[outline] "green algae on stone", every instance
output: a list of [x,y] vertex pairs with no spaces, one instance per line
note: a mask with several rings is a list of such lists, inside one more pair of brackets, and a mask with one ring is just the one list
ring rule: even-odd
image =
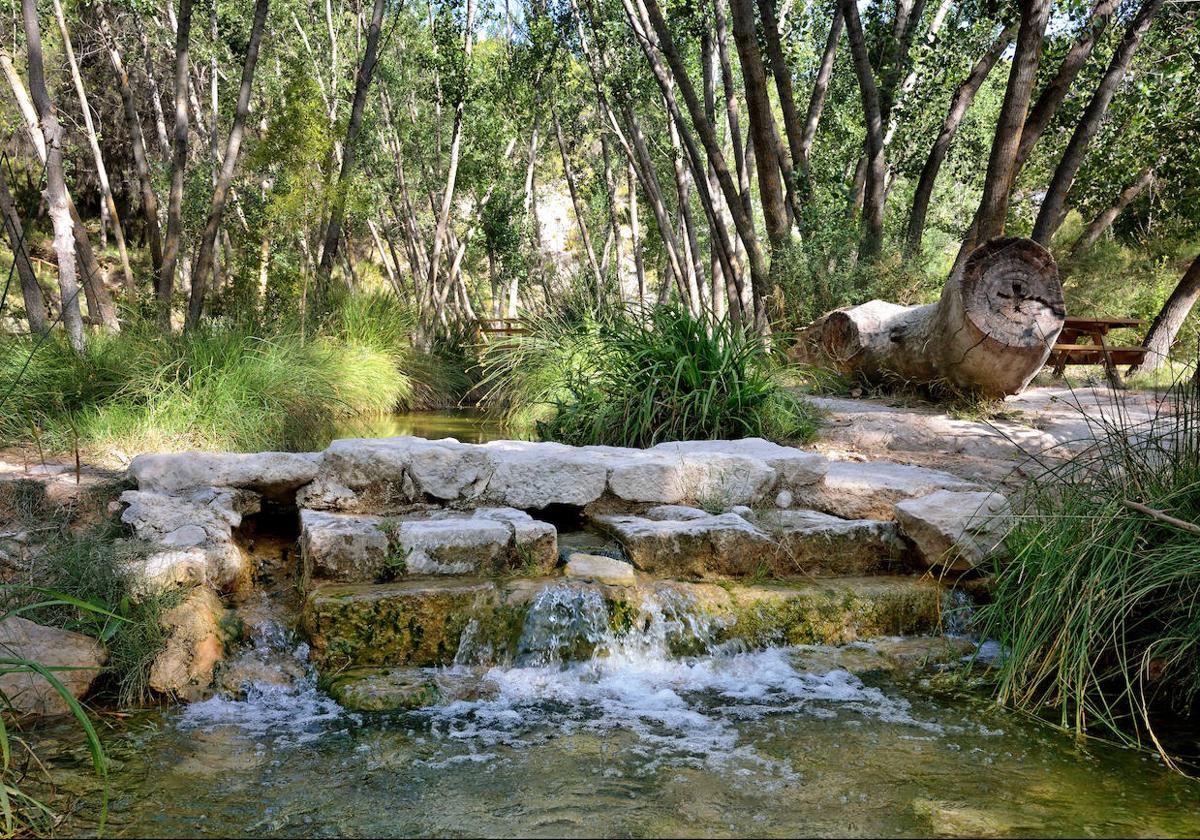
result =
[[441,580],[405,580],[387,584],[337,584],[318,587],[308,596],[304,611],[304,625],[312,647],[312,658],[322,671],[369,665],[428,665],[449,664],[456,653],[461,635],[475,609],[496,603],[497,589],[492,581],[456,578]]
[[366,668],[347,671],[332,678],[328,683],[327,692],[344,708],[354,711],[374,712],[412,710],[434,705],[441,701],[441,693],[432,673],[426,669],[402,668]]

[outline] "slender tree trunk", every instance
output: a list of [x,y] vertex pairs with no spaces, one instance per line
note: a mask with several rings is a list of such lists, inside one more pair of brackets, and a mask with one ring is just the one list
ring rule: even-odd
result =
[[879,94],[876,84],[858,11],[856,0],[839,0],[844,19],[861,97],[866,127],[866,156],[863,231],[859,249],[859,259],[864,261],[876,259],[882,250],[884,215],[884,188],[886,173],[883,144],[883,125]]
[[[778,20],[775,13],[774,0],[757,0],[769,60],[776,87],[786,137],[793,167],[801,167],[805,154],[803,143],[804,130],[797,110],[790,70],[782,46]],[[785,173],[791,189],[795,191],[797,186],[796,171]]]
[[[452,209],[460,157],[462,134],[462,123],[465,106],[466,92],[463,91],[455,107],[451,140],[450,156],[440,211],[438,215],[429,260],[429,274],[427,282],[431,290],[438,288],[438,273]],[[475,0],[467,0],[466,21],[464,40],[464,52],[465,62],[469,64],[472,51]],[[449,278],[439,294],[439,303],[444,301],[450,289],[450,282]]]
[[825,46],[811,93],[800,141],[800,156],[795,162],[803,171],[806,181],[809,181],[808,168],[811,151],[818,128],[835,62],[837,49],[844,23],[840,1],[835,8]]
[[[83,270],[82,287],[88,306],[89,315],[109,332],[118,332],[120,327],[111,299],[104,285],[104,274],[92,248],[86,229],[67,190],[66,197],[68,210],[72,223],[72,233],[76,255]],[[6,76],[40,162],[45,166],[48,162],[47,149],[39,115],[7,52],[0,48],[0,67]]]
[[107,7],[100,6],[100,26],[111,65],[117,78],[135,169],[139,184],[143,218],[145,226],[145,238],[150,251],[152,266],[156,277],[161,270],[163,256],[157,196],[154,190],[141,125],[129,79],[116,41],[107,19]]
[[254,17],[241,78],[235,114],[210,205],[210,209],[192,271],[192,284],[186,325],[191,329],[198,324],[203,310],[207,280],[215,263],[215,245],[230,187],[235,171],[243,137],[262,34],[270,0],[256,0]]
[[646,287],[646,280],[643,249],[640,233],[640,224],[638,212],[637,187],[633,163],[629,161],[627,169],[628,210],[630,219],[631,241],[637,281],[639,307],[645,304]]
[[754,0],[729,0],[735,45],[737,49],[742,70],[750,133],[754,143],[758,167],[759,196],[770,247],[776,249],[785,246],[790,237],[790,226],[788,222],[781,177],[782,167],[779,163],[775,140],[776,132],[764,66],[758,44]]
[[162,269],[159,276],[157,293],[160,325],[165,332],[171,330],[171,308],[182,228],[182,206],[184,182],[188,153],[188,113],[189,45],[192,5],[192,0],[179,0],[179,9],[176,22],[175,112],[171,180],[167,213],[167,231],[163,251]]
[[1142,344],[1148,351],[1141,365],[1131,366],[1130,373],[1143,369],[1155,371],[1166,362],[1169,352],[1190,312],[1200,297],[1200,254],[1193,261],[1153,322]]
[[78,299],[79,290],[76,273],[73,227],[63,172],[62,133],[55,108],[49,96],[45,81],[40,30],[36,0],[22,0],[22,19],[27,43],[29,88],[40,119],[45,147],[47,152],[46,173],[47,186],[45,195],[54,232],[53,245],[57,257],[61,303],[61,317],[71,345],[77,354],[84,355],[85,347],[82,317]]
[[573,167],[557,115],[556,107],[551,102],[550,111],[553,125],[575,216],[586,258],[594,283],[593,291],[595,303],[600,305],[603,289],[603,277],[595,253],[586,218],[586,208],[579,194]]
[[656,37],[650,41],[650,31],[643,29],[632,0],[624,0],[628,16],[667,100],[693,166],[700,173],[697,182],[711,229],[717,234],[727,276],[734,276],[739,284],[737,296],[741,296],[740,281],[734,271],[732,260],[733,251],[724,226],[719,223],[704,175],[704,161],[671,92],[670,79],[658,58],[658,49],[666,59],[707,154],[708,160],[715,170],[739,236],[745,246],[750,267],[752,313],[757,327],[764,331],[769,330],[763,298],[769,285],[767,266],[751,219],[744,213],[740,195],[728,169],[713,127],[704,117],[702,103],[696,93],[656,0],[646,0],[642,8]]
[[44,333],[47,329],[46,307],[40,286],[33,266],[29,258],[22,225],[11,196],[7,183],[4,163],[0,158],[0,211],[20,282],[30,332],[34,334]]
[[1105,30],[1112,15],[1118,4],[1118,0],[1097,0],[1088,23],[1079,34],[1064,58],[1055,75],[1042,90],[1029,112],[1022,129],[1013,175],[1014,180],[1068,93],[1074,80],[1092,52],[1095,45]]
[[171,154],[171,144],[168,136],[164,113],[162,107],[162,99],[155,72],[154,59],[149,40],[146,34],[146,27],[138,12],[135,4],[133,8],[134,18],[134,28],[138,33],[142,48],[145,74],[147,80],[155,123],[156,136],[159,147],[159,155],[164,161],[168,160]]
[[1083,233],[1072,247],[1071,256],[1076,257],[1090,249],[1109,228],[1129,204],[1138,198],[1154,181],[1154,167],[1150,166],[1143,169],[1134,181],[1125,187],[1111,204],[1091,221]]
[[1039,64],[1044,34],[1050,11],[1050,0],[1019,0],[1021,18],[1017,36],[1016,47],[1001,109],[997,122],[984,183],[984,190],[975,220],[973,241],[963,243],[957,262],[961,262],[974,247],[975,242],[983,243],[1004,233],[1017,150]]
[[750,165],[746,155],[740,126],[739,109],[736,85],[729,56],[726,17],[727,0],[714,0],[714,25],[718,58],[721,74],[729,142],[733,155],[743,215],[753,223],[753,206],[752,202]]
[[[345,209],[345,193],[356,166],[356,146],[365,109],[368,90],[374,73],[385,5],[385,0],[374,0],[371,22],[368,31],[364,55],[356,76],[355,92],[343,147],[341,166],[328,221],[326,227],[318,274],[318,282],[327,285],[331,274],[339,242]],[[469,9],[473,12],[473,0],[469,0]],[[322,289],[323,296],[328,289]]]
[[136,300],[136,287],[128,256],[123,228],[113,196],[107,170],[96,132],[82,79],[60,0],[53,0],[53,7],[68,64],[82,113],[86,135],[91,149],[99,183],[102,201],[107,210],[122,267],[128,302],[132,305]]
[[1130,23],[1103,76],[1076,127],[1050,182],[1033,228],[1032,239],[1047,246],[1065,216],[1066,198],[1084,158],[1088,146],[1100,128],[1109,105],[1126,73],[1131,60],[1164,0],[1144,0],[1137,14]]
[[1015,34],[1016,25],[1009,25],[997,38],[983,55],[976,61],[968,75],[955,91],[938,135],[930,151],[918,180],[910,213],[906,241],[906,250],[909,255],[920,253],[929,206],[940,168],[947,155],[955,135],[976,94]]
[[619,299],[623,304],[625,300],[624,277],[624,249],[622,239],[618,205],[617,192],[619,184],[614,178],[611,162],[610,143],[607,134],[601,134],[604,180],[609,216],[614,245],[615,261],[616,268],[614,274]]

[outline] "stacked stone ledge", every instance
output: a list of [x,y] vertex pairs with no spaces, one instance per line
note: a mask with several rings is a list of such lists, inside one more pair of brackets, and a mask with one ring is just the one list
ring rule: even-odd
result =
[[[554,519],[570,511],[618,540],[632,568],[590,560],[568,565],[565,578],[616,589],[653,585],[657,579],[793,579],[792,592],[811,592],[814,579],[827,580],[817,590],[831,601],[840,580],[877,599],[886,580],[927,567],[967,570],[986,563],[1002,531],[1007,508],[1003,498],[942,472],[896,464],[829,462],[822,456],[758,439],[667,443],[644,450],[508,441],[477,444],[404,438],[335,440],[323,453],[183,454],[137,456],[129,468],[137,489],[122,494],[124,523],[154,547],[137,569],[143,590],[195,583],[237,597],[250,589],[254,570],[235,538],[243,519],[272,504],[298,508],[303,579],[307,590],[305,618],[317,661],[344,667],[371,664],[344,649],[375,650],[375,636],[390,638],[396,657],[443,665],[451,659],[465,609],[509,604],[517,577],[558,581],[559,553]],[[918,621],[908,631],[929,629]]]

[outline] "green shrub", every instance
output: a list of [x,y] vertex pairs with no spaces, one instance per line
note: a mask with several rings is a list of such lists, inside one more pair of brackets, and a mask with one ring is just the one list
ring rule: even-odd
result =
[[618,313],[599,320],[589,317],[574,322],[555,317],[540,320],[527,335],[484,357],[489,403],[500,408],[508,419],[535,423],[541,437],[577,445],[648,446],[668,440],[741,438],[759,436],[779,441],[806,441],[816,433],[813,409],[784,386],[781,365],[760,339],[725,322],[712,326],[676,308],[660,307],[644,314]]
[[1062,466],[1052,466],[1030,491],[1007,541],[1012,557],[998,569],[993,601],[981,610],[982,632],[999,640],[1008,652],[997,677],[1000,701],[1030,712],[1056,711],[1062,725],[1079,733],[1100,731],[1139,743],[1154,736],[1154,724],[1164,710],[1188,712],[1194,708],[1200,685],[1200,540],[1194,532],[1130,505],[1141,505],[1187,523],[1200,523],[1200,397],[1194,384],[1179,384],[1159,416],[1148,425],[1136,426],[1122,416],[1110,421],[1090,418],[1099,438],[1095,445]]

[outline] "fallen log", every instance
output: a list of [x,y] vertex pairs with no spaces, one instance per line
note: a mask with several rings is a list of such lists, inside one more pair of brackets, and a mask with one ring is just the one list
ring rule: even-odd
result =
[[995,238],[976,249],[947,283],[937,304],[907,306],[876,300],[829,313],[801,331],[792,354],[798,361],[834,369],[875,382],[943,385],[996,398],[1020,392],[1044,364],[1063,326],[1065,311],[1056,262],[1045,248],[1027,238]]

